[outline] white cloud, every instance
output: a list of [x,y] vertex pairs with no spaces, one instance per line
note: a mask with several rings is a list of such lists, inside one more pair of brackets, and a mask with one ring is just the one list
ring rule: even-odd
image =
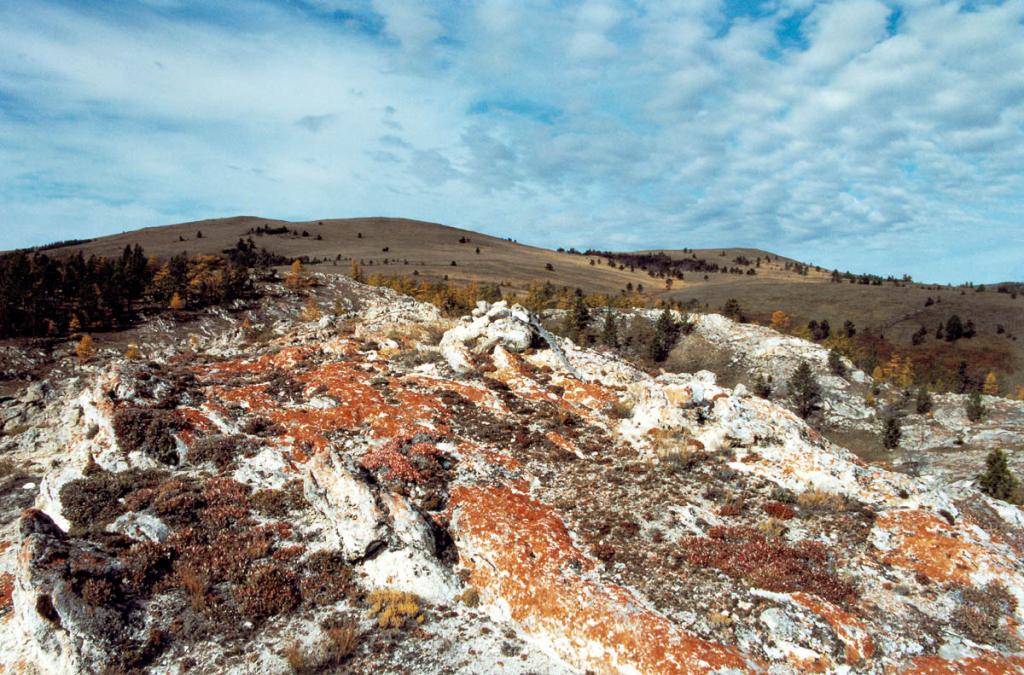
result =
[[[96,13],[84,6],[17,0],[0,9],[0,246],[22,245],[160,223],[242,212],[297,218],[369,214],[402,215],[473,227],[546,245],[645,247],[741,244],[765,246],[828,266],[947,279],[993,280],[1018,275],[1024,233],[1024,1],[1007,0],[962,11],[952,2],[901,2],[898,29],[890,35],[893,6],[872,0],[778,1],[753,17],[729,17],[721,0],[586,1],[556,8],[538,0],[482,0],[463,6],[399,0],[315,0],[315,12],[262,0],[211,21],[189,13],[190,2]],[[962,269],[950,262],[962,255],[981,261],[988,252],[992,265]]]

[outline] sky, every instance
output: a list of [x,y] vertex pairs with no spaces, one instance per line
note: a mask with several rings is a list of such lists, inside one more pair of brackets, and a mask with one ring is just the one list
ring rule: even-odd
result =
[[839,270],[913,276],[931,282],[1024,280],[1024,1],[600,0],[541,2],[534,0],[251,0],[218,4],[210,0],[6,0],[0,4],[0,249],[192,220],[243,214],[298,220],[385,214],[441,222],[543,246],[612,249],[755,246]]

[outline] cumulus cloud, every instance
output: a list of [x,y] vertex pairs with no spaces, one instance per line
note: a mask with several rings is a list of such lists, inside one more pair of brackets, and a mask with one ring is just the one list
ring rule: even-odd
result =
[[306,4],[261,0],[219,11],[187,0],[161,0],[110,11],[88,3],[16,0],[0,7],[0,246],[13,246],[238,212],[297,218],[376,214],[408,216],[472,227],[542,245],[613,247],[757,245],[832,267],[888,273],[910,272],[924,279],[990,281],[1017,276],[1024,243],[1024,2],[769,0],[748,11],[721,0],[588,0],[555,6],[535,0],[479,0],[461,5],[420,0],[310,0]]

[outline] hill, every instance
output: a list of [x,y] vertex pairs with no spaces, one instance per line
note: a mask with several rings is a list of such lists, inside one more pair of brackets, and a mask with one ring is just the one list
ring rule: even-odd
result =
[[[193,254],[214,254],[234,245],[241,238],[251,238],[256,245],[286,258],[306,257],[313,260],[312,269],[348,274],[352,258],[360,262],[366,274],[415,276],[424,280],[449,280],[455,284],[500,283],[505,296],[522,295],[532,282],[545,281],[557,287],[581,288],[587,294],[620,294],[638,288],[651,303],[668,299],[699,309],[718,310],[733,298],[748,318],[766,324],[777,309],[790,316],[793,329],[825,320],[835,331],[849,320],[861,334],[869,331],[879,344],[873,357],[882,362],[894,351],[911,356],[924,376],[949,380],[961,361],[967,362],[976,381],[992,370],[998,374],[1004,392],[1011,393],[1024,384],[1024,344],[1016,339],[1024,333],[1024,299],[1017,295],[1019,285],[1004,284],[1000,293],[996,287],[949,287],[857,276],[834,283],[832,273],[764,250],[747,248],[651,250],[605,255],[549,250],[467,230],[429,222],[392,218],[329,219],[295,222],[240,216],[141,229],[46,251],[58,256],[80,250],[87,254],[117,256],[126,245],[141,244],[149,255],[165,257],[184,251]],[[950,342],[935,338],[937,327],[954,315],[973,322],[978,334],[973,339]],[[654,271],[625,262],[654,256],[673,261],[677,269],[694,268],[673,279],[671,290]],[[915,345],[912,337],[924,327],[925,338]]]

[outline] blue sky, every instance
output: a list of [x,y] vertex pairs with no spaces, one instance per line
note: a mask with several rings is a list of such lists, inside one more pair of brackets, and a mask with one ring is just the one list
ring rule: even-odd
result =
[[827,266],[946,282],[1021,279],[1024,259],[1024,0],[958,2],[854,0],[641,0],[420,2],[416,0],[292,0],[221,3],[175,0],[49,2],[8,0],[0,5],[0,249],[174,222],[243,213],[291,219],[379,215],[414,217],[475,229],[540,245],[614,248],[758,246]]

